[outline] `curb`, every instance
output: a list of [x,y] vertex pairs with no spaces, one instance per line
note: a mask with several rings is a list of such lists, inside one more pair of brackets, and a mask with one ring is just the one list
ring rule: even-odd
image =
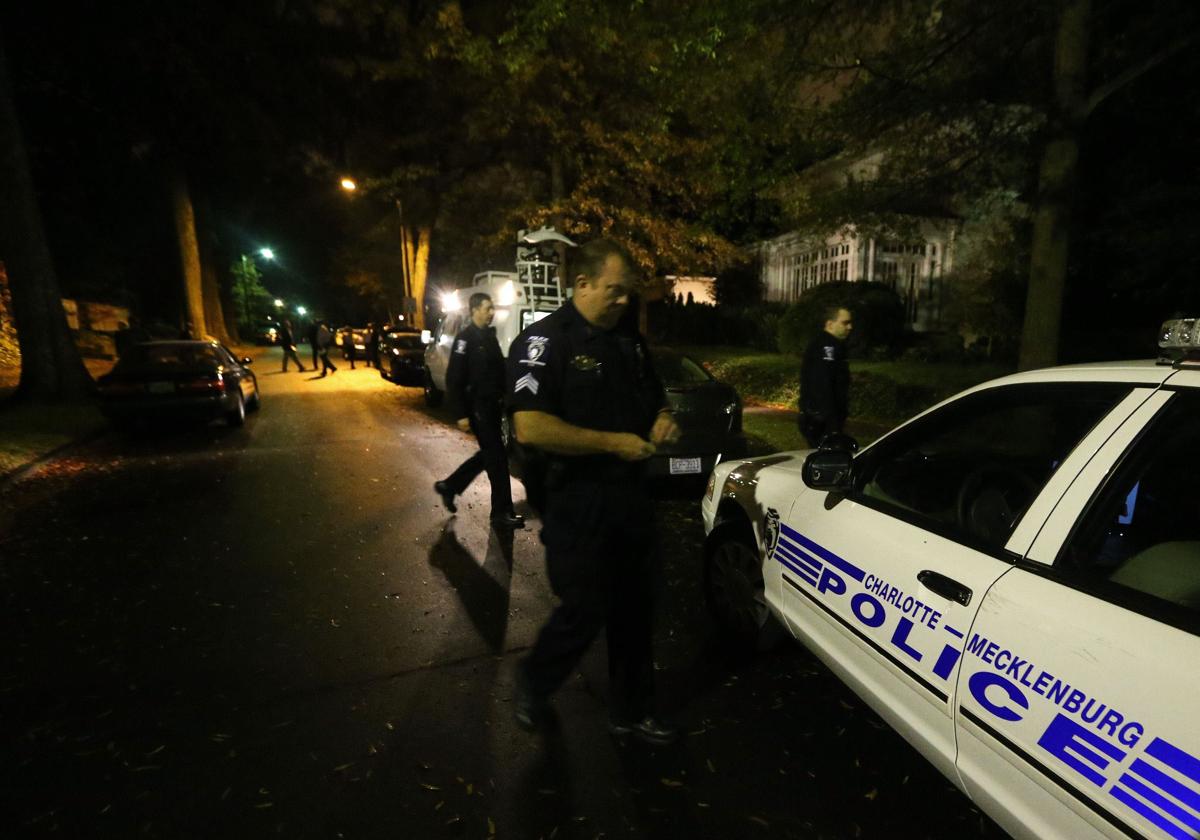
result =
[[40,466],[57,458],[72,448],[91,442],[103,436],[108,430],[102,426],[90,432],[51,449],[8,471],[0,474],[0,491],[4,491]]

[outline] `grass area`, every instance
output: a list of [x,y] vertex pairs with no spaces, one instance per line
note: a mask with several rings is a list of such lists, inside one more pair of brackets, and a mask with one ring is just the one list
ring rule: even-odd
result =
[[[1011,368],[995,364],[971,363],[925,363],[909,361],[851,361],[851,417],[889,427],[970,386],[1011,372]],[[734,386],[746,403],[795,409],[798,401],[799,359],[785,354],[747,351],[743,348],[720,346],[686,346],[679,349],[701,362],[719,379]]]
[[104,420],[98,409],[91,404],[63,405],[20,404],[22,405],[0,407],[0,477],[55,449],[98,430],[104,425]]
[[[783,451],[806,449],[810,446],[799,431],[796,415],[777,412],[763,413],[750,412],[743,415],[743,426],[750,453],[755,455]],[[847,423],[846,432],[856,439],[861,447],[869,444],[890,429],[892,425],[856,421],[852,419]]]

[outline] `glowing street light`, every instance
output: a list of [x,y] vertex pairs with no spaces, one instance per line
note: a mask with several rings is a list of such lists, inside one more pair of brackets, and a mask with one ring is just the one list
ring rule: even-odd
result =
[[303,316],[307,314],[307,309],[303,306],[299,306],[295,309],[300,316]]
[[274,260],[275,256],[273,250],[268,247],[264,247],[259,250],[259,254],[265,259],[270,261]]
[[353,192],[358,188],[356,183],[351,177],[342,177],[339,183],[342,189],[347,192]]
[[284,305],[284,300],[277,298],[274,301],[274,305],[278,308],[282,308]]

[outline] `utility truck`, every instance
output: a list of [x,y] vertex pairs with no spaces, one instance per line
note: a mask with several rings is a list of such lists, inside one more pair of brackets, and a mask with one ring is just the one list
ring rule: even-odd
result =
[[443,292],[441,300],[442,314],[431,334],[425,353],[424,390],[426,404],[438,406],[444,397],[446,373],[455,336],[470,322],[469,301],[473,294],[482,292],[491,296],[495,309],[493,324],[502,353],[506,356],[511,343],[524,328],[552,312],[564,303],[569,295],[560,282],[559,245],[575,246],[574,242],[551,227],[543,227],[536,231],[519,231],[515,272],[489,271],[476,274],[470,286]]

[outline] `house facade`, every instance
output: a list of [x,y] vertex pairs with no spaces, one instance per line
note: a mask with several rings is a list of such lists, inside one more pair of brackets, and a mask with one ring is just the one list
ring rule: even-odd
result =
[[796,231],[757,244],[753,249],[760,261],[764,300],[792,303],[817,285],[838,281],[883,283],[893,289],[904,303],[908,327],[916,332],[943,329],[944,277],[953,269],[957,224],[952,220],[919,219],[909,226],[913,234],[903,240],[875,238],[861,235],[851,228],[832,235],[822,236]]

